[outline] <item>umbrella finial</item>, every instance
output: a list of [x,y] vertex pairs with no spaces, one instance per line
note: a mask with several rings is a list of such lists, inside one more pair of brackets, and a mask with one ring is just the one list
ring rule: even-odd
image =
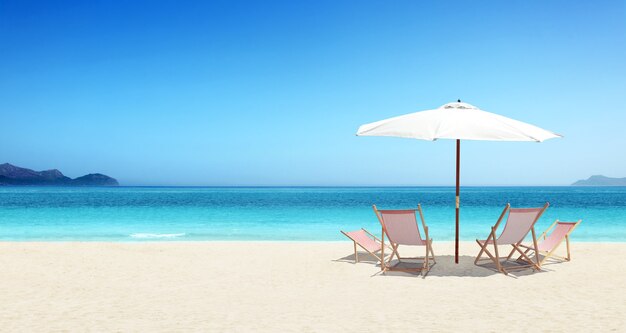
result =
[[461,100],[459,99],[456,101],[459,103],[461,103]]

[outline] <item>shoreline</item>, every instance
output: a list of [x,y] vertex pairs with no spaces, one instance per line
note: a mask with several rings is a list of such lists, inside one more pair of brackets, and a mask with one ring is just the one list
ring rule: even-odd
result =
[[[218,185],[107,185],[101,186],[97,185],[89,186],[85,185],[77,186],[55,185],[8,185],[0,184],[0,188],[69,188],[86,189],[101,188],[105,189],[120,188],[206,188],[227,189],[231,188],[236,189],[242,189],[249,188],[253,189],[274,188],[278,189],[283,188],[309,188],[313,189],[320,188],[376,188],[450,188],[455,189],[456,184],[446,185],[226,185],[222,186]],[[571,184],[567,185],[558,185],[553,184],[549,185],[462,185],[460,189],[467,188],[504,188],[518,187],[525,188],[564,187],[587,188],[615,188],[626,187],[626,185],[575,185]]]
[[[344,243],[351,240],[344,237],[346,239],[326,240],[242,240],[237,239],[231,240],[163,240],[118,240],[114,241],[92,240],[0,240],[0,244],[60,244],[65,243],[88,244],[171,244],[180,244],[227,243],[323,243],[329,243],[331,244]],[[573,238],[573,243],[594,244],[622,244],[626,245],[626,240],[581,240]],[[444,244],[448,243],[454,246],[454,240],[434,241],[439,244]],[[469,243],[476,245],[475,240],[460,240],[460,243]],[[525,243],[529,243],[527,240]]]

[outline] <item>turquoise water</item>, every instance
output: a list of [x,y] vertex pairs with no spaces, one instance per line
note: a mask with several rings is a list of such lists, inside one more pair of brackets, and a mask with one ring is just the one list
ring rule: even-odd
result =
[[[432,237],[437,240],[454,240],[454,189],[449,187],[379,188],[190,188],[168,187],[70,188],[40,187],[0,187],[0,240],[13,240],[147,241],[156,240],[342,240],[339,229],[350,230],[363,227],[379,233],[379,224],[371,208],[373,202],[380,208],[410,208],[421,202]],[[572,238],[581,241],[626,241],[626,187],[464,187],[461,193],[461,240],[470,240],[485,237],[506,203],[510,202],[513,207],[538,207],[549,201],[551,206],[538,223],[538,230],[543,231],[554,219],[569,220],[584,219]]]

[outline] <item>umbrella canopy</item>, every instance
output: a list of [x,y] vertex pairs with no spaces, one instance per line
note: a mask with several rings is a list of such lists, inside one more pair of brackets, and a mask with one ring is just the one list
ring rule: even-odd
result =
[[541,142],[548,139],[562,137],[557,134],[526,123],[481,110],[476,107],[466,103],[457,102],[445,104],[437,109],[413,113],[391,118],[360,126],[357,132],[357,136],[389,136],[427,140],[448,139],[498,141],[530,141]]
[[436,109],[412,113],[375,122],[360,126],[357,132],[357,136],[387,136],[417,139],[433,141],[439,139],[451,139],[456,140],[456,229],[455,246],[455,262],[458,263],[459,221],[460,196],[459,192],[460,174],[460,140],[507,141],[523,141],[540,142],[553,138],[558,138],[562,136],[533,125],[481,110],[472,105],[460,101],[446,104]]

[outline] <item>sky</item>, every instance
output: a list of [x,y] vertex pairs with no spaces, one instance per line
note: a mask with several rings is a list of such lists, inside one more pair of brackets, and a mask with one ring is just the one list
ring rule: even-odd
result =
[[454,141],[444,140],[433,142],[397,138],[355,137],[359,125],[398,115],[429,109],[460,99],[486,110],[545,128],[565,137],[540,143],[462,141],[461,176],[462,185],[565,185],[596,174],[626,178],[626,1],[249,1],[0,1],[0,161],[37,170],[57,168],[72,178],[96,171],[117,178],[122,185],[285,186],[454,185]]

